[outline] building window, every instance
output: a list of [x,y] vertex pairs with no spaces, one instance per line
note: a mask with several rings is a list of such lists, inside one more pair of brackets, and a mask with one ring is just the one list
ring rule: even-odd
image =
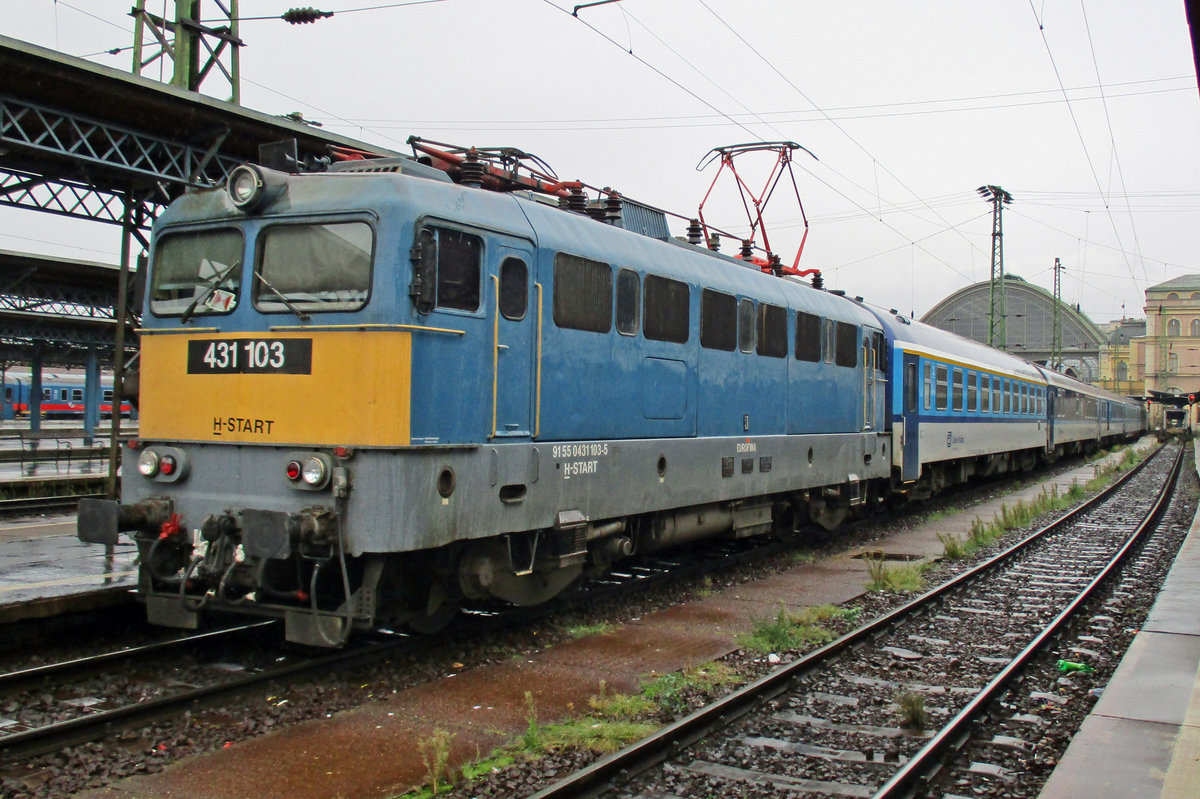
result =
[[1191,321],[1190,326],[1190,331],[1189,335],[1192,337],[1200,337],[1200,318],[1196,318]]
[[1167,295],[1167,299],[1170,300],[1176,300],[1180,299],[1179,294],[1172,292]]
[[1168,320],[1167,329],[1167,335],[1173,337],[1177,337],[1181,335],[1181,323],[1179,319],[1173,319]]
[[1171,352],[1168,356],[1168,372],[1173,374],[1178,372],[1179,366],[1179,357],[1177,353]]
[[1123,361],[1117,363],[1116,376],[1118,381],[1127,381],[1129,369],[1127,363]]

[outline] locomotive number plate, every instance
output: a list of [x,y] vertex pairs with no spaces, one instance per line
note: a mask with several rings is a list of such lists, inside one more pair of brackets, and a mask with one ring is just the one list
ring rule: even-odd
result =
[[192,340],[188,342],[187,374],[259,374],[268,373],[291,374],[311,374],[312,364],[312,339],[246,339],[224,340],[216,339]]

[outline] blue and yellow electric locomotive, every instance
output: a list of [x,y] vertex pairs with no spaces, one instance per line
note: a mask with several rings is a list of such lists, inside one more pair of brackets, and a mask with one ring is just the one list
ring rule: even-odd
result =
[[[851,510],[894,493],[923,491],[921,449],[910,471],[911,443],[923,418],[902,409],[910,355],[920,368],[944,354],[901,331],[914,327],[840,296],[764,273],[750,264],[671,238],[663,214],[610,193],[596,208],[570,186],[565,209],[506,183],[506,172],[448,158],[432,166],[407,158],[342,163],[317,173],[286,174],[247,164],[234,171],[226,187],[188,193],[155,222],[141,335],[141,437],[124,453],[123,502],[82,501],[78,529],[85,540],[108,542],[128,531],[141,548],[141,586],[152,622],[189,627],[213,609],[282,617],[290,640],[337,646],[356,628],[403,624],[427,630],[447,620],[464,601],[543,602],[587,572],[601,573],[620,559],[709,536],[747,536],[816,522],[832,529]],[[1003,356],[993,367],[1044,388],[1036,370]]]

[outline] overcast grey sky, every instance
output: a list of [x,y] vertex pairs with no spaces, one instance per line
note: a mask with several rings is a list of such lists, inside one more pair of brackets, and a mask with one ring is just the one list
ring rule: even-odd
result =
[[[447,0],[392,8],[387,0],[321,0],[335,17],[295,27],[276,19],[242,22],[242,103],[265,113],[300,112],[328,129],[401,151],[409,134],[466,145],[512,145],[545,158],[562,177],[614,188],[646,202],[692,216],[716,171],[694,169],[712,147],[758,140],[794,140],[818,156],[796,155],[796,173],[810,229],[801,267],[823,269],[827,285],[919,316],[950,292],[988,277],[991,257],[991,207],[974,192],[982,183],[1002,186],[1015,197],[1004,218],[1005,270],[1050,290],[1054,258],[1065,263],[1064,296],[1098,322],[1142,314],[1145,287],[1200,268],[1200,105],[1183,1],[1177,0],[979,0],[830,2],[717,0],[627,0],[570,13],[573,4],[560,0]],[[5,35],[128,70],[131,53],[92,55],[132,44],[131,0],[22,0],[6,9]],[[115,262],[114,233],[11,210],[0,216],[0,248]],[[768,231],[777,250],[790,262],[804,230],[790,192],[779,191],[768,209]],[[731,183],[721,183],[704,211],[707,220],[735,232],[745,231],[744,215]],[[243,17],[276,17],[297,3],[241,0]],[[757,190],[771,158],[738,161]],[[156,14],[175,2],[148,0]]]

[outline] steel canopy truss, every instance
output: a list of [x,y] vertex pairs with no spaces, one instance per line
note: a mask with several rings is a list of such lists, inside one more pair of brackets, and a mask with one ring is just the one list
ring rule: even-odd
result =
[[7,286],[0,286],[0,314],[7,312],[35,314],[71,318],[114,321],[115,315],[111,291],[105,292],[100,290],[88,291],[43,283],[23,283],[21,293],[12,292]]
[[[0,204],[116,225],[123,225],[125,195],[97,188],[84,182],[64,179],[49,179],[36,174],[0,167]],[[141,200],[133,200],[141,205],[142,228],[148,230],[162,205]]]
[[167,202],[185,186],[213,185],[220,183],[241,160],[217,153],[230,132],[228,126],[211,132],[203,144],[175,141],[80,115],[0,95],[0,145],[9,150],[8,158],[63,159],[71,163],[73,171],[102,173],[126,185],[171,184],[175,192],[162,185],[159,202]]

